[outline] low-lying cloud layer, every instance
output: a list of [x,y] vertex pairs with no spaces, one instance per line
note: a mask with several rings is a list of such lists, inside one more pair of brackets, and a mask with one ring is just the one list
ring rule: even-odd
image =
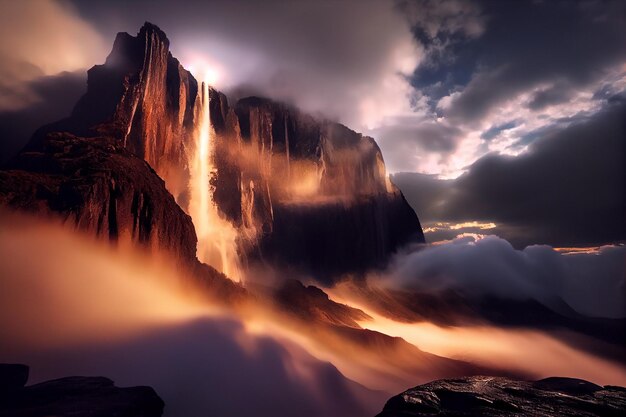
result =
[[530,246],[522,250],[516,250],[507,241],[495,236],[488,236],[478,240],[472,237],[459,238],[449,243],[431,246],[405,255],[399,255],[391,266],[387,283],[393,286],[429,292],[441,292],[449,289],[459,291],[469,297],[493,296],[504,299],[522,300],[535,300],[559,312],[561,299],[579,313],[592,317],[626,318],[626,247],[605,247],[593,254],[562,254],[547,246]]
[[249,331],[244,320],[233,314],[229,316],[202,301],[197,292],[190,292],[170,263],[130,250],[117,250],[57,225],[38,222],[1,212],[0,218],[0,362],[25,363],[32,367],[30,383],[73,375],[104,376],[111,378],[120,386],[152,385],[166,403],[165,416],[237,416],[248,415],[269,416],[298,414],[304,416],[334,416],[339,417],[372,415],[381,408],[387,394],[372,391],[344,377],[332,364],[318,360],[295,342],[267,333]]

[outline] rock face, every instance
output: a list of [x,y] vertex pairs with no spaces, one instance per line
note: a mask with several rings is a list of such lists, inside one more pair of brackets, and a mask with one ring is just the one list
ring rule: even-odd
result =
[[[272,264],[301,269],[326,282],[345,272],[362,272],[370,268],[384,265],[389,255],[401,246],[410,242],[423,242],[424,238],[418,218],[399,191],[388,179],[380,150],[373,139],[359,134],[338,123],[316,119],[289,106],[266,99],[251,97],[239,101],[235,106],[240,135],[237,147],[242,156],[236,161],[224,157],[218,161],[216,195],[220,192],[222,172],[239,174],[239,187],[231,185],[228,192],[216,200],[223,212],[236,223],[252,233],[256,240],[247,249],[248,259],[268,261]],[[232,146],[222,144],[217,148],[230,147],[231,151],[222,154],[232,155]]]
[[17,210],[56,217],[94,235],[121,243],[131,243],[172,254],[186,265],[195,261],[196,237],[191,218],[177,205],[172,196],[165,188],[163,181],[146,162],[130,153],[115,140],[110,138],[80,138],[67,133],[49,133],[42,141],[38,151],[23,152],[0,172],[0,204]]
[[273,300],[281,307],[301,319],[309,322],[324,323],[355,328],[361,328],[357,321],[370,319],[372,318],[361,310],[342,304],[332,301],[327,294],[320,289],[314,286],[305,286],[300,281],[294,280],[287,280],[273,293]]
[[[139,161],[144,159],[164,182],[165,187],[184,211],[189,212],[191,166],[196,150],[196,138],[205,109],[204,90],[170,53],[167,36],[156,26],[146,22],[136,37],[123,33],[118,34],[112,50],[105,63],[89,69],[87,92],[76,105],[70,117],[39,129],[23,153],[13,161],[3,175],[2,201],[14,207],[56,212],[83,228],[115,240],[122,238],[167,248],[184,257],[191,257],[195,247],[195,237],[188,221],[164,194]],[[213,200],[222,216],[233,224],[238,234],[236,249],[242,262],[261,262],[311,273],[318,279],[327,282],[344,273],[360,273],[370,268],[383,266],[391,253],[408,242],[424,242],[419,220],[400,192],[388,179],[380,150],[372,138],[365,137],[337,123],[316,119],[289,106],[256,97],[242,99],[232,107],[224,94],[209,87],[208,112],[212,134],[211,152],[206,162],[211,164],[210,186]],[[16,197],[21,186],[29,203]],[[134,186],[131,179],[135,174],[142,183]],[[95,183],[98,177],[98,187],[87,190],[87,185]],[[73,157],[82,159],[84,164],[70,162]],[[108,148],[114,153],[110,158],[106,154]],[[60,170],[61,178],[55,178],[56,170]],[[156,195],[145,193],[146,186]],[[105,140],[106,146],[94,145]],[[121,180],[125,191],[120,195]]]
[[583,417],[600,416],[606,417],[615,416],[623,416],[626,412],[626,388],[610,386],[602,387],[580,379],[554,377],[532,382],[520,381],[499,377],[476,376],[464,378],[434,381],[408,390],[390,399],[377,417],[417,417],[436,416],[445,417],[470,416],[517,416],[521,415],[544,416],[579,416]]
[[199,105],[197,80],[169,53],[169,41],[164,33],[156,26],[146,22],[135,38],[127,33],[118,33],[111,52],[103,65],[97,65],[88,70],[88,88],[86,93],[78,102],[69,118],[45,127],[38,132],[30,147],[37,146],[47,133],[53,131],[67,131],[82,137],[107,137],[116,139],[124,147],[139,157],[145,159],[166,183],[168,189],[183,206],[187,205],[189,176],[188,155],[193,144],[195,122]]
[[70,417],[108,417],[112,416],[125,417],[157,417],[162,415],[164,406],[163,402],[151,387],[141,387],[121,388],[114,386],[113,381],[102,377],[68,377],[24,387],[28,374],[28,367],[21,365],[4,365],[0,366],[0,380],[5,381],[14,377],[17,372],[21,376],[26,369],[26,378],[9,387],[2,384],[0,388],[0,417],[42,417],[47,416]]

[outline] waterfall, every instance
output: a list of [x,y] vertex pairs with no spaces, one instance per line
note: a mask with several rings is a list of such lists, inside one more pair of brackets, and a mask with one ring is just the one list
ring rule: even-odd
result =
[[218,174],[215,164],[215,139],[216,135],[211,125],[208,83],[202,82],[201,109],[198,126],[196,130],[195,151],[191,163],[191,187],[190,212],[198,238],[197,255],[199,260],[212,266],[235,281],[241,281],[242,276],[237,248],[238,233],[234,226],[222,216],[213,198],[214,188],[210,180]]

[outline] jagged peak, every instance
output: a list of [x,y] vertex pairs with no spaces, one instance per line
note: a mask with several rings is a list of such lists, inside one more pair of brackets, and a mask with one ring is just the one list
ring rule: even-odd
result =
[[124,69],[128,69],[132,68],[136,69],[142,64],[144,52],[146,49],[146,44],[157,42],[164,44],[169,56],[172,56],[169,52],[169,40],[164,32],[157,26],[149,22],[145,22],[135,37],[126,32],[121,32],[117,33],[111,52],[106,58],[105,65]]
[[169,40],[165,32],[161,30],[158,26],[150,22],[146,21],[138,33],[138,37],[142,38],[151,39],[153,34],[157,39],[165,44],[169,47]]

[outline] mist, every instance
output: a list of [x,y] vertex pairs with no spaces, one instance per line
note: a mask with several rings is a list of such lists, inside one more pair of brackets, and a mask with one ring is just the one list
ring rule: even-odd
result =
[[[372,391],[346,378],[330,363],[318,360],[295,342],[258,331],[251,333],[245,321],[232,312],[228,314],[197,296],[177,273],[166,257],[162,259],[126,248],[118,248],[87,238],[60,225],[2,212],[0,219],[0,254],[3,260],[0,269],[0,355],[4,361],[26,363],[31,367],[30,384],[69,375],[105,375],[120,385],[152,385],[166,403],[165,416],[198,416],[213,414],[225,416],[256,415],[264,416],[285,415],[296,409],[304,416],[370,416],[381,406],[386,394]],[[272,384],[259,384],[264,379]]]

